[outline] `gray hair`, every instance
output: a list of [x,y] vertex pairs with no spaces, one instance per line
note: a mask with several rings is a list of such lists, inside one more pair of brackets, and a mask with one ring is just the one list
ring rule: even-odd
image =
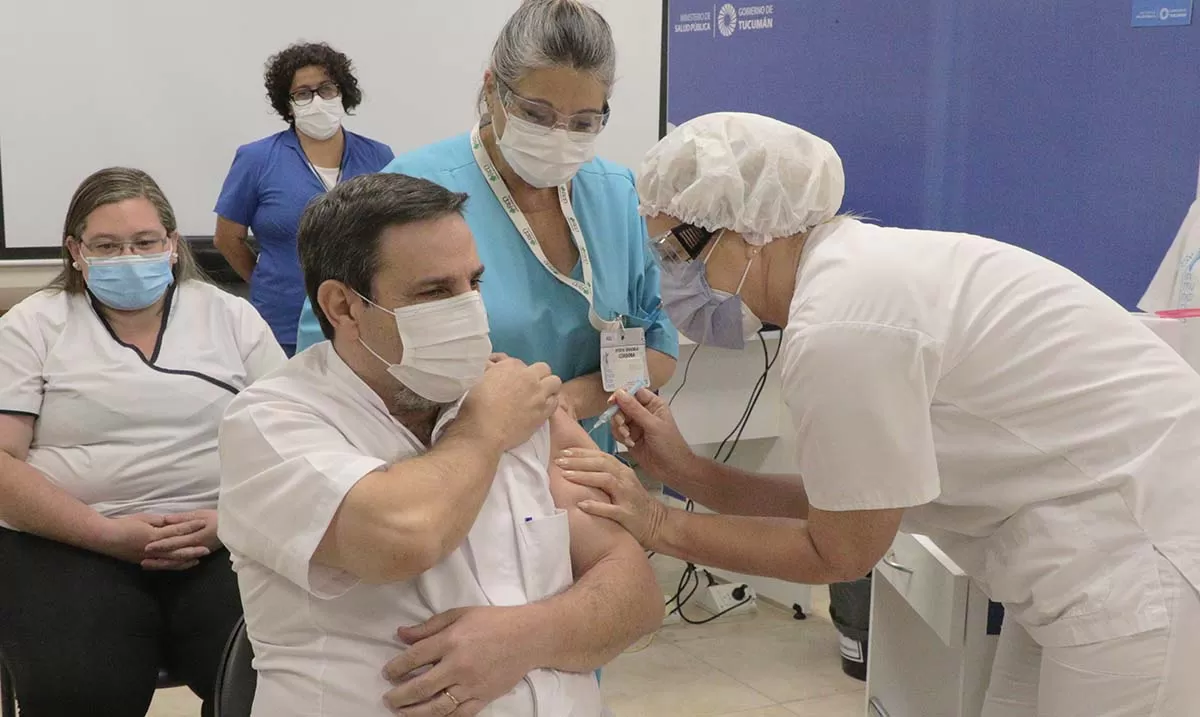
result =
[[342,183],[311,202],[301,217],[297,239],[306,291],[314,313],[327,339],[333,339],[333,328],[320,306],[317,295],[319,287],[327,280],[339,281],[366,298],[373,298],[373,281],[379,269],[380,239],[385,229],[462,213],[468,195],[453,192],[430,181],[400,174],[380,173],[359,176]]
[[[492,50],[489,66],[497,81],[512,88],[532,70],[564,67],[591,74],[605,87],[606,98],[611,97],[616,71],[616,49],[609,24],[598,11],[580,0],[525,0],[504,26]],[[479,105],[484,106],[486,88],[480,88]]]

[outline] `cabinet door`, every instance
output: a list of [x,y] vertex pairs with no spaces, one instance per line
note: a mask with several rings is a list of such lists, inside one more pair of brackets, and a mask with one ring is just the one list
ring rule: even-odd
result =
[[948,647],[889,581],[875,580],[873,588],[868,657],[868,696],[887,717],[979,717],[964,714],[961,709],[963,689],[962,647]]
[[873,717],[979,717],[995,647],[995,636],[988,633],[988,600],[953,562],[924,536],[900,534],[886,560],[876,567],[873,589],[868,658],[868,716]]
[[965,573],[926,536],[899,533],[890,551],[876,569],[877,574],[893,586],[904,598],[911,607],[929,626],[948,648],[962,645],[965,633],[966,607],[970,585]]

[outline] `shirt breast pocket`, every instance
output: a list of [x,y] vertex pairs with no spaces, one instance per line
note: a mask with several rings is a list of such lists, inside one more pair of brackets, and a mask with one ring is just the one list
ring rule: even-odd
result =
[[574,582],[570,553],[570,536],[568,513],[563,510],[556,510],[552,515],[525,520],[518,528],[518,547],[522,576],[527,598],[531,603],[561,593]]

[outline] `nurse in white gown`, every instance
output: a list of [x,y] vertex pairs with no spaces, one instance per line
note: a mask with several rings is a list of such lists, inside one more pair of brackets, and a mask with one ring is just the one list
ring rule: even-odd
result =
[[1136,717],[1200,715],[1200,376],[1135,318],[1081,278],[1052,262],[1010,245],[965,234],[885,228],[838,215],[845,187],[841,161],[830,144],[796,127],[755,115],[721,114],[697,118],[671,133],[648,154],[637,189],[663,264],[663,305],[680,332],[696,341],[737,350],[766,322],[785,327],[781,387],[797,433],[797,476],[754,475],[693,456],[661,399],[648,392],[618,398],[624,413],[613,426],[640,466],[721,516],[668,510],[648,496],[631,472],[611,458],[577,450],[565,458],[569,479],[607,491],[616,505],[588,504],[585,510],[619,521],[649,549],[697,563],[813,584],[851,580],[869,572],[901,529],[930,535],[1007,612],[984,717]]

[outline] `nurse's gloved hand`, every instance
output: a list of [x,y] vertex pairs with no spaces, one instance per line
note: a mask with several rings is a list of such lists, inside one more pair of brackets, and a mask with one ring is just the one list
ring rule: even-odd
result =
[[516,359],[504,358],[489,365],[481,381],[468,394],[453,425],[457,429],[470,431],[474,435],[483,435],[497,442],[503,450],[510,450],[528,441],[546,422],[557,408],[562,382],[552,374],[548,365],[541,363],[528,366]]
[[613,399],[621,410],[613,417],[611,430],[615,439],[625,446],[638,465],[655,478],[669,485],[677,485],[679,476],[687,476],[695,456],[677,426],[666,401],[650,390],[643,389],[633,396],[622,390],[613,395]]

